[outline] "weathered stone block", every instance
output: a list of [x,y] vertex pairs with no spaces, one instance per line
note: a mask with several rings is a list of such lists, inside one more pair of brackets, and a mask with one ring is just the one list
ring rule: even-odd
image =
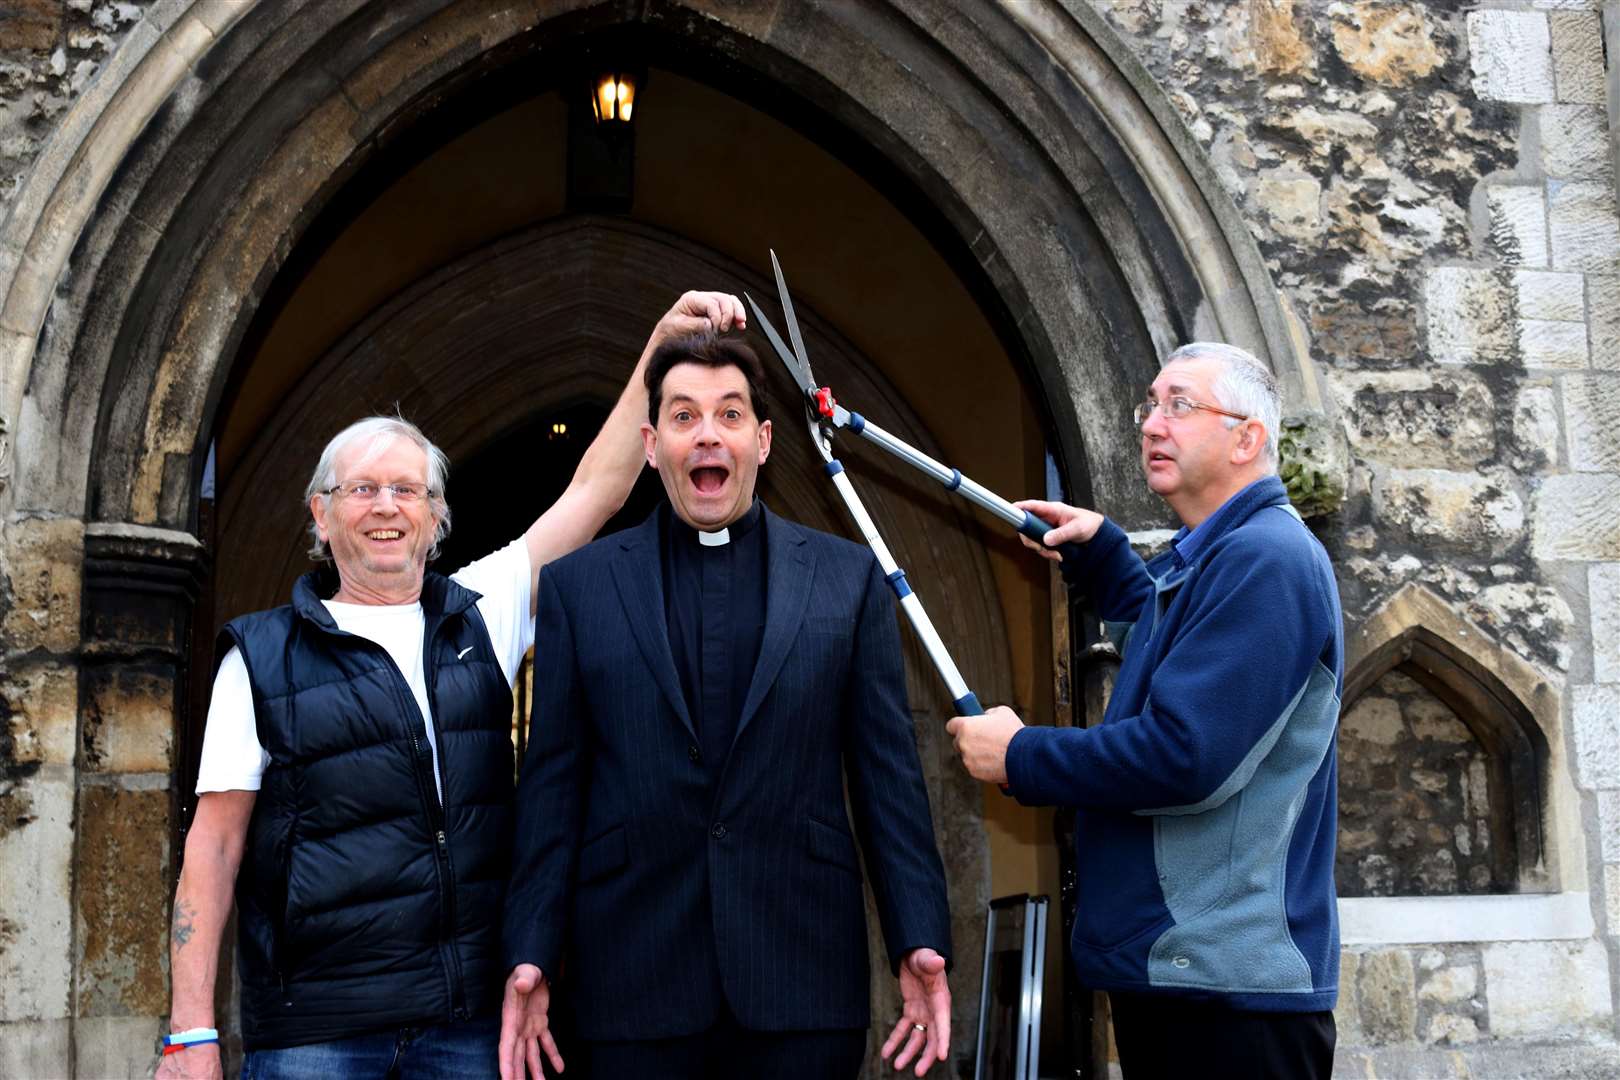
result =
[[87,666],[87,693],[80,728],[85,772],[166,774],[172,766],[171,754],[174,725],[174,684],[172,670],[165,665],[124,664]]
[[1354,142],[1369,142],[1377,138],[1379,130],[1375,124],[1357,113],[1340,110],[1322,111],[1311,104],[1297,110],[1266,116],[1261,121],[1262,128],[1269,131],[1285,133],[1304,141],[1315,155],[1324,158]]
[[1473,1017],[1451,1013],[1439,1013],[1430,1017],[1423,1035],[1423,1041],[1431,1044],[1448,1045],[1458,1045],[1477,1042],[1482,1036],[1478,1023]]
[[1602,24],[1598,12],[1575,11],[1571,12],[1560,11],[1549,14],[1551,47],[1554,64],[1557,97],[1559,101],[1601,104],[1605,103],[1605,73]]
[[1471,469],[1495,454],[1495,412],[1492,394],[1483,381],[1470,373],[1443,371],[1335,371],[1331,377],[1351,444],[1358,456],[1389,462],[1421,461],[1439,468]]
[[1539,111],[1543,171],[1549,178],[1572,180],[1607,180],[1612,174],[1612,162],[1609,155],[1609,137],[1606,111],[1601,105],[1568,104],[1544,105]]
[[1461,267],[1440,267],[1430,271],[1425,281],[1425,302],[1428,318],[1429,346],[1435,360],[1453,363],[1493,363],[1511,360],[1516,356],[1517,346],[1514,318],[1515,298],[1509,284],[1501,273]]
[[1620,789],[1620,687],[1609,685],[1572,687],[1572,725],[1576,747],[1576,774],[1579,784],[1590,789]]
[[162,1015],[147,1016],[83,1017],[76,1022],[74,1043],[77,1059],[77,1076],[114,1079],[143,1080],[151,1074],[154,1058],[153,1048],[159,1036],[168,1031]]
[[1549,660],[1560,670],[1568,670],[1570,656],[1569,631],[1574,622],[1572,612],[1560,593],[1550,587],[1520,582],[1505,582],[1488,586],[1467,601],[1466,612],[1469,618],[1521,652]]
[[169,1006],[164,968],[169,890],[167,877],[169,816],[168,791],[161,789],[133,790],[109,784],[84,788],[78,827],[79,859],[78,963],[79,1015],[125,1016],[165,1014]]
[[1604,895],[1606,918],[1610,926],[1620,925],[1620,864],[1605,864],[1603,868]]
[[1533,319],[1522,319],[1517,325],[1520,353],[1526,367],[1567,370],[1585,368],[1589,359],[1586,327],[1583,323]]
[[1397,311],[1366,312],[1354,303],[1312,304],[1310,314],[1311,334],[1318,347],[1329,356],[1348,359],[1410,362],[1419,355],[1416,319],[1410,304],[1402,302]]
[[1284,238],[1297,241],[1317,240],[1322,234],[1323,224],[1320,211],[1321,189],[1320,182],[1310,176],[1288,176],[1275,170],[1261,176],[1255,188],[1254,203],[1265,212],[1275,232]]
[[1372,490],[1375,512],[1381,521],[1435,547],[1485,550],[1499,555],[1521,535],[1524,525],[1523,505],[1517,494],[1501,480],[1480,473],[1466,473],[1435,469],[1391,469],[1375,475]]
[[59,0],[9,0],[0,11],[0,51],[47,51],[56,47],[61,37],[62,21],[62,8]]
[[1620,790],[1598,790],[1596,797],[1602,860],[1606,863],[1620,863]]
[[1355,1045],[1365,1041],[1360,1026],[1359,1008],[1356,999],[1356,991],[1361,953],[1351,950],[1342,950],[1340,958],[1338,997],[1334,1012],[1338,1038],[1341,1045]]
[[71,1021],[65,1019],[0,1022],[0,1077],[59,1077],[69,1075],[72,1039]]
[[1487,220],[1486,250],[1505,264],[1538,267],[1546,266],[1549,258],[1547,214],[1544,187],[1540,185],[1489,185],[1485,191]]
[[72,519],[31,518],[8,523],[0,533],[0,541],[5,547],[4,576],[8,579],[12,605],[0,621],[0,646],[19,651],[38,648],[56,652],[71,652],[77,647],[80,630],[81,575],[83,560],[83,523]]
[[1564,559],[1607,562],[1620,561],[1620,530],[1614,526],[1615,507],[1620,505],[1620,475],[1585,473],[1549,476],[1542,483],[1532,501],[1532,555],[1539,559]]
[[0,1022],[55,1019],[69,1015],[70,958],[71,954],[69,898],[73,840],[73,783],[69,768],[47,765],[27,776],[0,778],[0,865],[6,869],[0,875]]
[[1438,967],[1431,971],[1426,971],[1419,979],[1418,1000],[1454,1004],[1466,1001],[1477,993],[1479,973],[1473,965],[1459,965],[1453,964]]
[[1620,272],[1620,217],[1617,213],[1614,189],[1608,183],[1572,182],[1549,185],[1549,219],[1554,269],[1611,274]]
[[1617,419],[1620,415],[1620,374],[1570,375],[1563,380],[1563,396],[1565,411],[1565,429],[1568,442],[1569,461],[1572,469],[1588,472],[1620,472],[1620,439],[1617,435]]
[[1518,270],[1511,275],[1516,294],[1519,316],[1524,319],[1580,323],[1585,322],[1584,279],[1582,275],[1535,270]]
[[1492,1035],[1499,1037],[1569,1036],[1583,1030],[1592,1034],[1607,1028],[1612,1010],[1607,953],[1599,942],[1587,940],[1572,942],[1512,942],[1487,945],[1483,951]]
[[[1591,639],[1593,643],[1593,677],[1596,682],[1609,683],[1620,682],[1620,563],[1605,563],[1588,568],[1588,602],[1591,624]],[[1620,862],[1620,849],[1616,850],[1616,860]]]
[[0,672],[0,767],[52,765],[72,766],[74,760],[74,737],[78,716],[78,674],[76,665],[51,659],[30,658],[8,661]]
[[1586,276],[1587,287],[1592,366],[1603,370],[1620,370],[1620,276],[1590,274]]
[[1434,42],[1432,29],[1422,6],[1392,5],[1374,0],[1357,0],[1348,4],[1333,4],[1328,9],[1333,19],[1332,39],[1335,49],[1349,68],[1370,81],[1400,87],[1425,76],[1445,63],[1446,57]]
[[1474,90],[1483,98],[1514,103],[1539,103],[1555,100],[1555,88],[1548,17],[1538,13],[1496,10],[1470,12],[1467,18],[1467,33]]
[[1414,968],[1410,954],[1401,948],[1363,953],[1359,964],[1357,996],[1361,1029],[1367,1044],[1378,1045],[1411,1041],[1415,1035],[1416,1005],[1414,986]]

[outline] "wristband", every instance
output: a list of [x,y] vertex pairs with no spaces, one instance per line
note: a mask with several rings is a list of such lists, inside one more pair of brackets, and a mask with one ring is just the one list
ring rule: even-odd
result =
[[219,1032],[213,1028],[195,1028],[184,1031],[172,1033],[161,1038],[162,1054],[166,1056],[196,1046],[219,1042]]

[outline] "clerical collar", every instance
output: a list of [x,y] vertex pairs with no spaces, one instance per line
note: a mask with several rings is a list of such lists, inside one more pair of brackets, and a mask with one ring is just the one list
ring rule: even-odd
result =
[[756,496],[747,512],[727,527],[712,531],[696,530],[671,512],[671,531],[676,535],[687,537],[689,542],[694,542],[703,547],[720,547],[750,533],[760,520],[762,513],[762,505]]

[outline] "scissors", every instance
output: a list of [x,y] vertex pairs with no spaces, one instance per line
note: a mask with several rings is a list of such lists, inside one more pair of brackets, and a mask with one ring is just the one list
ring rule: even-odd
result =
[[817,387],[780,265],[773,249],[770,253],[786,326],[793,346],[789,347],[750,295],[744,294],[754,318],[804,394],[810,438],[824,461],[826,470],[887,577],[889,583],[929,657],[952,696],[957,715],[980,715],[984,711],[976,695],[969,689],[922,606],[865,509],[841,463],[832,455],[831,436],[837,429],[848,428],[903,461],[940,481],[947,489],[992,512],[1040,544],[1051,526],[917,449],[837,403],[829,387]]

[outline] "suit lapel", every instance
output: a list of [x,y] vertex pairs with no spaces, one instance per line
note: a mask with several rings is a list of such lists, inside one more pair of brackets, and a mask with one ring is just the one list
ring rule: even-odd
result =
[[662,562],[658,544],[659,515],[655,513],[641,526],[623,533],[620,542],[625,556],[611,561],[612,573],[628,624],[657,685],[694,741],[697,736],[684,699],[669,643],[662,584]]
[[764,524],[767,530],[767,606],[765,626],[755,670],[737,725],[736,737],[740,735],[756,713],[781,668],[801,626],[810,598],[814,559],[801,530],[795,525],[776,516],[766,509]]

